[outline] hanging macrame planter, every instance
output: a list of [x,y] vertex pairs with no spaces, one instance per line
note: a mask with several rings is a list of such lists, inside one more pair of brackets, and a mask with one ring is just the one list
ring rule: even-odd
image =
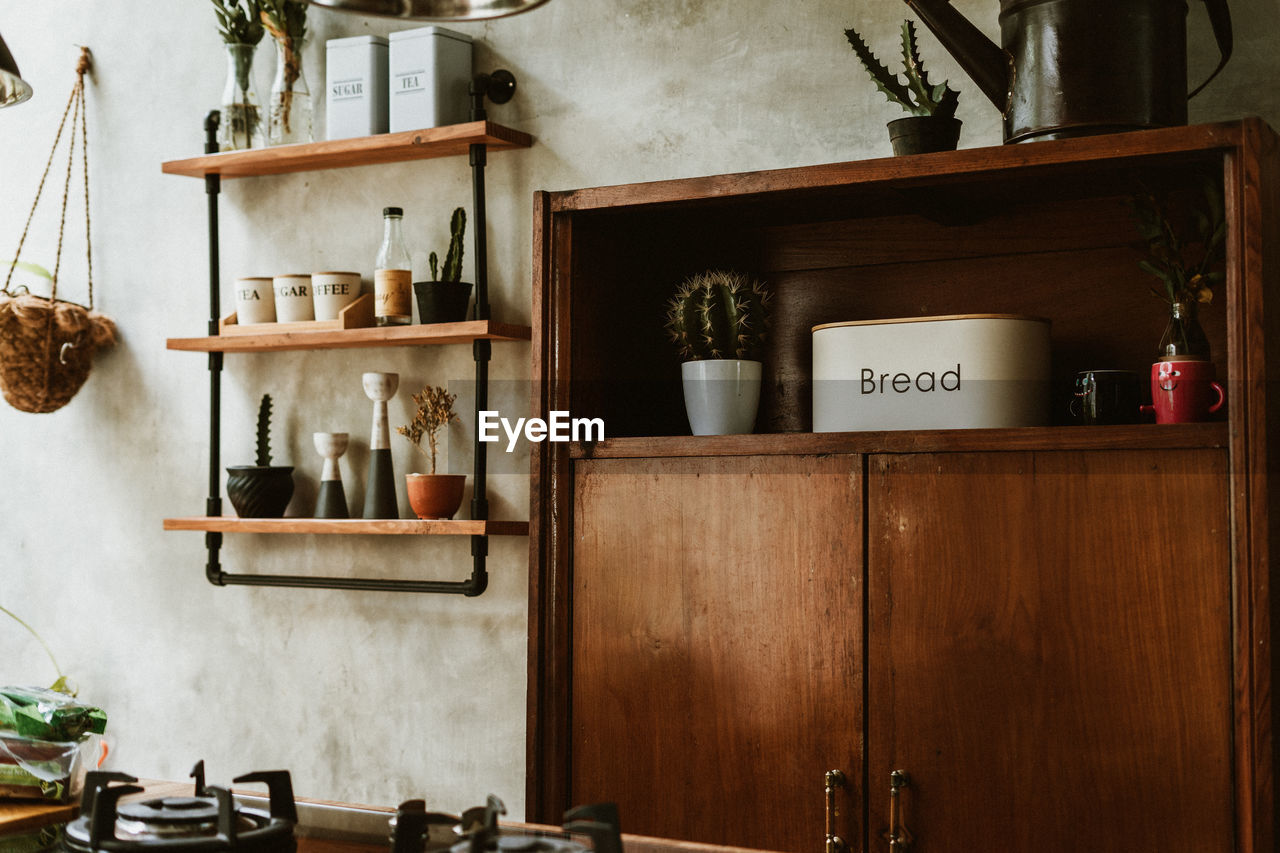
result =
[[[70,401],[88,378],[95,352],[116,342],[116,327],[109,318],[94,311],[90,236],[87,137],[84,103],[84,74],[91,68],[88,48],[82,48],[76,70],[77,79],[61,121],[27,221],[0,295],[0,392],[11,406],[25,412],[44,413],[55,411]],[[72,117],[57,252],[48,299],[31,293],[23,285],[11,290],[9,286],[68,118]],[[88,303],[83,305],[58,298],[58,276],[78,126],[81,139],[85,200]]]

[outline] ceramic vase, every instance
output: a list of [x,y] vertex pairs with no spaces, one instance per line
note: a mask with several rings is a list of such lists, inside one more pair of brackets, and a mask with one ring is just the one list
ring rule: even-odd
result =
[[369,466],[362,517],[367,519],[399,517],[390,443],[387,402],[395,393],[398,387],[398,373],[366,373],[361,376],[365,393],[373,403]]
[[348,448],[349,438],[348,433],[330,433],[318,432],[313,434],[313,439],[316,450],[324,459],[315,514],[315,518],[345,519],[349,517],[348,508],[338,461]]

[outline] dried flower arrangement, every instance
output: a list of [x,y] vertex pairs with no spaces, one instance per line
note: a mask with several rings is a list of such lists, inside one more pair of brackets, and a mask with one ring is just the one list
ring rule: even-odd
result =
[[[452,407],[457,395],[448,393],[444,387],[436,386],[427,386],[419,393],[411,396],[418,407],[410,424],[397,427],[397,432],[405,437],[420,451],[431,460],[431,474],[436,474],[438,445],[437,432],[451,421],[457,419]],[[420,444],[424,436],[427,438],[429,450],[424,450]]]
[[1146,245],[1148,257],[1138,262],[1139,268],[1159,279],[1162,286],[1152,285],[1152,293],[1170,303],[1210,303],[1213,296],[1213,287],[1224,282],[1225,272],[1219,266],[1225,254],[1226,220],[1220,175],[1201,175],[1198,194],[1180,205],[1167,193],[1160,193],[1144,185],[1131,197],[1130,204],[1138,230]]

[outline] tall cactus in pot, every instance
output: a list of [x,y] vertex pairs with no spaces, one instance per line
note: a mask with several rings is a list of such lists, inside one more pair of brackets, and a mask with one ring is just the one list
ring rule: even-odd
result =
[[768,326],[767,310],[772,296],[764,284],[738,272],[709,270],[684,280],[668,304],[666,329],[678,348],[683,360],[690,361],[713,359],[751,359],[757,357]]

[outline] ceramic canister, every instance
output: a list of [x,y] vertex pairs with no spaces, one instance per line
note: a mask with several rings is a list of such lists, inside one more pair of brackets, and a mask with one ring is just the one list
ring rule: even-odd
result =
[[238,324],[243,325],[275,322],[276,316],[273,281],[268,277],[240,277],[234,281],[234,301]]
[[311,275],[311,286],[314,309],[314,319],[319,320],[337,320],[341,310],[361,296],[361,275],[356,272],[316,272]]
[[311,278],[309,274],[275,275],[273,282],[275,293],[275,306],[277,322],[311,321],[315,318],[313,301],[311,294]]
[[971,314],[826,324],[813,328],[813,428],[814,432],[913,429],[991,428],[1045,425],[1048,421],[1050,393],[1050,321],[1014,315]]

